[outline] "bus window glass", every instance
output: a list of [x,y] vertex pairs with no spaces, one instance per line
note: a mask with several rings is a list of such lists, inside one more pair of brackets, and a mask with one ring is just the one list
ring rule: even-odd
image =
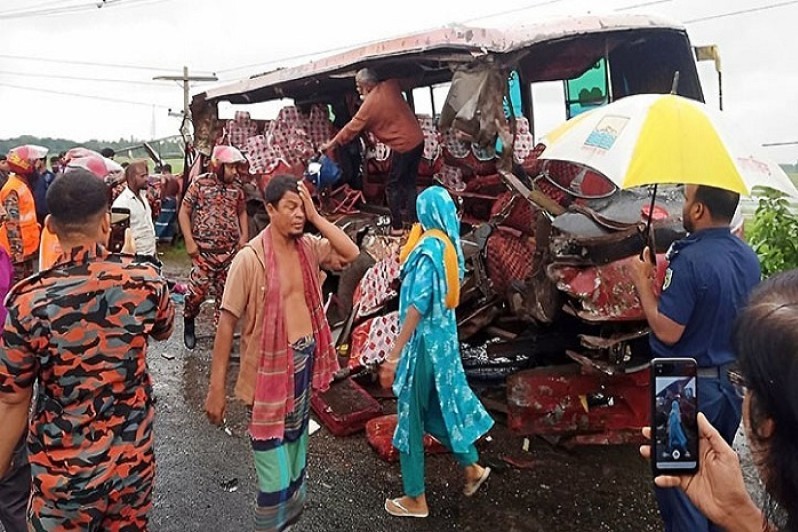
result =
[[567,117],[572,118],[588,110],[604,105],[608,103],[607,90],[607,72],[605,59],[602,58],[578,78],[565,81],[566,102],[567,110]]
[[426,115],[431,116],[433,110],[432,107],[432,101],[429,89],[428,87],[420,87],[413,89],[412,94],[413,97],[414,111],[416,115]]
[[564,87],[562,81],[554,81],[552,82],[540,82],[531,84],[532,106],[532,114],[533,118],[532,129],[536,142],[538,141],[549,132],[566,120]]
[[435,116],[436,118],[440,116],[442,110],[452,83],[447,82],[434,86],[432,90],[433,94],[435,111]]
[[[521,87],[519,79],[518,72],[514,70],[510,74],[508,78],[508,91],[510,96],[510,100],[515,117],[519,117],[523,116],[522,102],[521,97]],[[504,106],[505,116],[510,116],[510,108],[506,95],[504,101]]]

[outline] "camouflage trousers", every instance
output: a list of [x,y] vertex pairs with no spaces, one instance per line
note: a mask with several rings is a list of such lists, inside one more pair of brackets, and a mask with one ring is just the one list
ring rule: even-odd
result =
[[199,313],[200,307],[212,290],[215,296],[215,318],[218,319],[221,301],[228,271],[234,254],[229,252],[217,253],[202,252],[196,257],[192,258],[192,268],[190,273],[187,293],[185,298],[184,315],[185,319],[194,319]]
[[150,409],[144,412],[131,412],[132,419],[137,423],[132,430],[139,438],[141,430],[148,435],[134,441],[130,439],[130,431],[100,456],[80,455],[78,460],[70,460],[71,465],[53,464],[48,457],[41,457],[32,452],[30,458],[33,481],[28,512],[29,530],[37,532],[96,531],[119,531],[136,532],[148,530],[148,515],[152,508],[152,494],[155,472],[155,463],[151,430],[154,412]]

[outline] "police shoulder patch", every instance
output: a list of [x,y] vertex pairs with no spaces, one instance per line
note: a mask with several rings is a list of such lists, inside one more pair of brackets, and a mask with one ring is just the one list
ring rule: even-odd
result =
[[667,268],[665,272],[665,275],[662,290],[667,290],[671,283],[673,275],[673,272],[671,268]]

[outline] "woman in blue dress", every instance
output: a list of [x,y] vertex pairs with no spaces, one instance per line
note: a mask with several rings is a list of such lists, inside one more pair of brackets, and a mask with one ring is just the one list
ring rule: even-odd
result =
[[687,450],[687,439],[682,424],[679,404],[675,399],[672,403],[671,413],[669,414],[668,427],[669,449],[671,453],[677,448],[684,452]]
[[404,496],[385,500],[385,510],[394,516],[425,517],[429,514],[425,495],[423,435],[428,432],[449,449],[465,473],[464,495],[472,496],[490,475],[490,468],[479,465],[475,441],[488,432],[494,423],[467,383],[460,356],[455,309],[459,301],[459,292],[464,273],[464,263],[455,204],[446,190],[435,185],[426,190],[417,198],[418,223],[414,228],[401,254],[400,331],[393,349],[380,368],[380,378],[384,386],[392,385],[397,399],[398,423],[392,444],[399,450]]

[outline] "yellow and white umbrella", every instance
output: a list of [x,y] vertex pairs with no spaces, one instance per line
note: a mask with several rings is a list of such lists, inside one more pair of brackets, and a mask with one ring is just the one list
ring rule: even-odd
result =
[[642,94],[626,97],[573,118],[551,132],[541,142],[547,146],[539,158],[576,162],[596,170],[622,189],[659,184],[688,184],[713,186],[748,195],[758,186],[768,187],[798,198],[798,190],[780,166],[757,155],[726,127],[722,115],[699,102],[671,94]]

